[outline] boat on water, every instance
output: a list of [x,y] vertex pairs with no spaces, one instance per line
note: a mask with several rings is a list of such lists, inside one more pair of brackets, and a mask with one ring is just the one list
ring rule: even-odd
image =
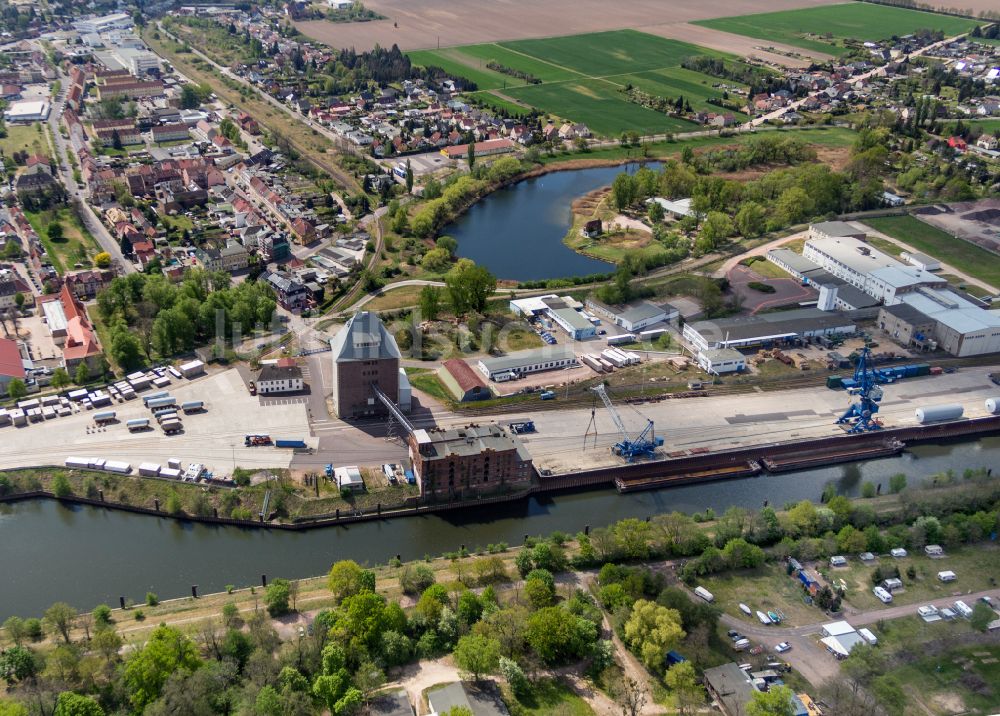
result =
[[776,612],[772,611],[767,611],[767,615],[771,621],[776,624],[781,624],[781,618]]
[[753,616],[753,612],[748,605],[741,603],[738,605],[740,610],[748,616]]
[[758,610],[756,611],[756,615],[759,621],[763,624],[767,625],[771,624],[771,621],[767,614],[763,612]]

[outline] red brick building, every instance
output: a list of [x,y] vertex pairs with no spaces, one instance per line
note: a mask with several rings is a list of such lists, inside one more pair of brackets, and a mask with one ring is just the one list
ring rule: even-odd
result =
[[530,486],[533,472],[531,456],[517,436],[495,423],[485,425],[471,425],[464,428],[448,429],[415,430],[409,437],[409,453],[422,497],[438,499],[464,499],[488,493],[509,492]]
[[331,341],[333,366],[332,381],[332,398],[335,414],[342,419],[350,419],[387,414],[385,406],[374,397],[373,386],[377,386],[384,394],[394,400],[398,399],[399,389],[400,353],[395,340],[375,313],[365,311],[355,314]]

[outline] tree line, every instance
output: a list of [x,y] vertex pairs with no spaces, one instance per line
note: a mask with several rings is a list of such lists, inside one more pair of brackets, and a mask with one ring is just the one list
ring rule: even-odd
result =
[[174,283],[161,274],[131,274],[113,279],[109,286],[97,295],[97,311],[110,336],[110,344],[104,348],[122,370],[132,370],[150,361],[156,356],[163,358],[188,351],[212,339],[232,343],[236,325],[244,335],[250,335],[260,325],[270,325],[276,306],[271,289],[264,283],[250,280],[231,286],[231,276],[224,271],[212,272],[198,268],[188,270],[180,282]]

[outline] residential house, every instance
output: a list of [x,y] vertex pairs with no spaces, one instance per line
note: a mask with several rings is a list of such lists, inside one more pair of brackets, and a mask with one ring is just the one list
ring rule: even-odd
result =
[[109,270],[85,270],[66,273],[63,278],[64,285],[68,286],[74,297],[79,300],[85,301],[94,299],[98,293],[109,286],[114,277],[114,273]]
[[257,389],[260,394],[289,393],[304,390],[304,385],[302,369],[297,366],[293,358],[284,358],[278,360],[276,364],[269,364],[263,366],[256,380]]

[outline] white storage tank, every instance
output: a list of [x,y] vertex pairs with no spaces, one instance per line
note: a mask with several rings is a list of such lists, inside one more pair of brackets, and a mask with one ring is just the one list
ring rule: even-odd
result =
[[964,408],[960,405],[952,404],[937,405],[917,408],[915,412],[916,419],[919,424],[924,424],[957,419],[962,417],[964,413]]
[[1000,414],[1000,397],[994,397],[988,398],[985,402],[986,411],[993,415]]

